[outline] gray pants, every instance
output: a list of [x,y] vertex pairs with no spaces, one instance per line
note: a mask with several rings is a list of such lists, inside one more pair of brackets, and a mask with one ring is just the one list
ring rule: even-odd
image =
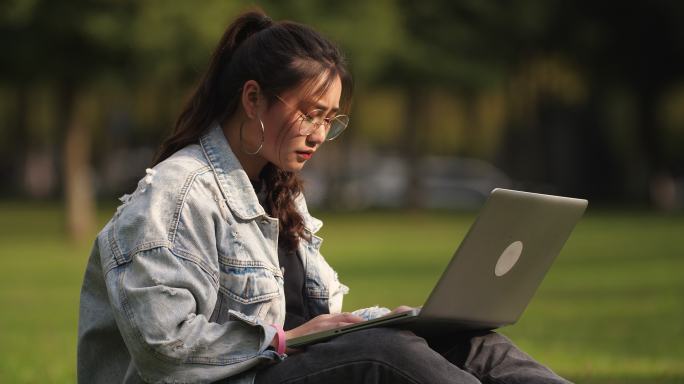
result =
[[340,383],[488,383],[569,383],[518,349],[508,338],[493,332],[465,332],[422,338],[409,331],[386,328],[375,328],[350,333],[325,342],[310,346],[302,352],[293,354],[281,362],[262,368],[257,375],[255,384],[290,383],[294,384],[315,383],[335,384]]

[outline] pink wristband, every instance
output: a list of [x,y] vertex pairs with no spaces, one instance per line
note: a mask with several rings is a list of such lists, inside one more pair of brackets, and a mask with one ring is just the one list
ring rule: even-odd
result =
[[284,354],[286,349],[286,342],[285,333],[281,325],[275,324],[271,324],[272,327],[276,329],[277,343],[276,348],[276,352],[280,355]]

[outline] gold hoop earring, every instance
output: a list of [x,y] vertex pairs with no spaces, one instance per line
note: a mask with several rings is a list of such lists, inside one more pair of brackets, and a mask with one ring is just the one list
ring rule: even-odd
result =
[[245,154],[250,155],[255,155],[259,153],[263,146],[265,135],[265,128],[262,120],[258,117],[259,122],[261,127],[261,141],[256,151],[252,152],[247,151],[245,148],[243,140],[243,127],[245,122],[244,119],[241,123],[239,132],[240,134],[240,145],[241,149]]

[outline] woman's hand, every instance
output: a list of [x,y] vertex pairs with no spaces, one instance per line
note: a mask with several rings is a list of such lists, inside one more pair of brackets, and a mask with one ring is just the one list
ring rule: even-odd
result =
[[317,332],[324,331],[329,329],[336,328],[364,321],[364,319],[358,316],[353,315],[349,313],[341,313],[337,314],[326,314],[320,315],[314,318],[300,326],[286,332],[286,339],[289,339],[298,337]]
[[388,315],[390,314],[394,314],[403,312],[407,312],[416,309],[415,307],[405,306],[406,305],[402,305],[398,307],[397,307],[391,311],[390,312]]
[[[285,332],[285,336],[286,340],[291,339],[309,334],[327,330],[365,321],[363,318],[347,313],[340,313],[338,314],[326,314],[320,315],[297,327]],[[298,351],[295,349],[287,348],[286,353],[291,354]],[[277,340],[277,335],[270,344],[275,347]]]

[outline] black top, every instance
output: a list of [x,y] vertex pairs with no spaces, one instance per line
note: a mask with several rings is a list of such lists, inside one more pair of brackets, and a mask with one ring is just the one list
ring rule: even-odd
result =
[[279,247],[278,256],[280,265],[284,275],[284,287],[286,303],[286,313],[284,329],[289,330],[303,324],[310,319],[309,311],[305,302],[304,287],[305,277],[305,273],[301,259],[295,251],[286,252],[280,244]]
[[[309,311],[305,301],[305,270],[301,258],[296,250],[289,251],[285,249],[281,242],[278,246],[278,256],[279,262],[284,278],[284,289],[286,304],[286,313],[284,329],[289,330],[303,324],[310,319]],[[252,185],[257,193],[259,200],[263,204],[265,193],[261,182],[252,181]]]

